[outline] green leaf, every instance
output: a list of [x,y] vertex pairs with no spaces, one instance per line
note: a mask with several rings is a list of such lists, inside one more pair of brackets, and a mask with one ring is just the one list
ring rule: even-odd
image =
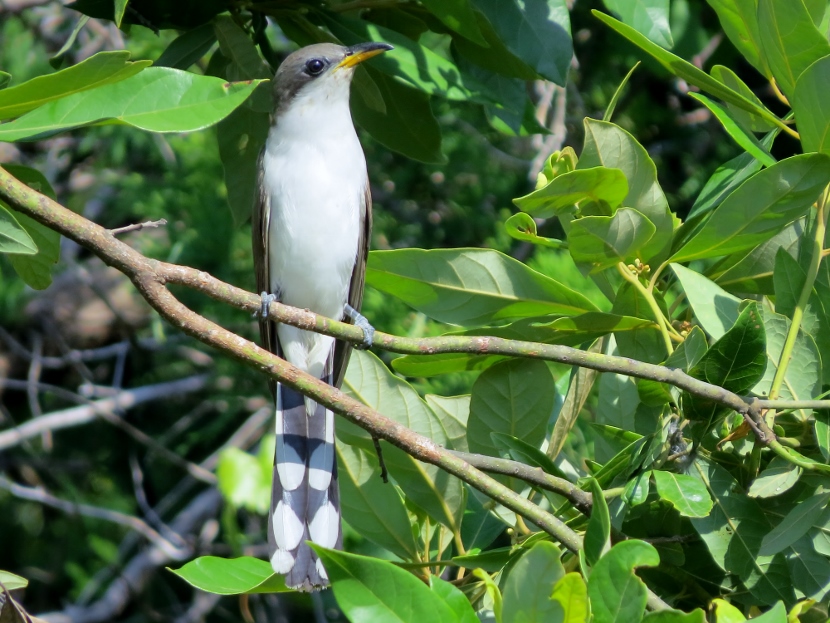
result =
[[634,72],[640,65],[642,61],[637,61],[628,72],[616,89],[604,112],[602,120],[610,122],[616,107],[617,103],[627,84]]
[[419,554],[405,506],[395,487],[382,481],[377,460],[372,460],[368,454],[357,448],[344,444],[338,444],[336,448],[338,461],[338,472],[343,518],[363,537],[384,548],[404,560],[418,560]]
[[538,448],[544,439],[546,427],[555,405],[556,393],[553,377],[547,365],[543,361],[527,359],[513,359],[495,365],[483,372],[473,385],[467,429],[467,441],[471,452],[499,456],[498,448],[490,433],[502,433],[522,440],[529,445]]
[[512,460],[523,463],[532,467],[537,467],[549,474],[564,478],[564,474],[544,452],[521,439],[507,434],[494,432],[489,435],[499,451],[506,450]]
[[531,216],[523,212],[519,212],[508,218],[504,225],[506,231],[511,237],[515,239],[550,248],[567,248],[567,243],[559,240],[538,236],[536,222]]
[[103,121],[127,124],[144,130],[156,132],[184,132],[202,129],[216,123],[227,116],[249,96],[260,82],[256,81],[245,83],[229,83],[219,78],[198,75],[169,68],[151,67],[125,80],[69,96],[47,104],[15,120],[0,126],[0,141],[17,141],[27,139],[40,139],[70,129]]
[[758,498],[765,498],[777,496],[789,490],[797,483],[802,472],[801,468],[782,458],[776,456],[770,463],[754,480],[747,493],[749,497]]
[[[704,333],[699,327],[695,326],[689,332],[685,339],[675,350],[662,365],[669,368],[678,368],[686,372],[697,364],[704,355],[708,347]],[[672,392],[667,384],[640,378],[637,382],[637,388],[640,398],[644,403],[654,406],[660,406],[674,400]]]
[[701,481],[689,475],[672,473],[655,469],[652,473],[658,494],[661,498],[674,506],[683,517],[706,517],[711,510],[713,504],[705,486]]
[[628,183],[622,170],[599,166],[593,168],[577,170],[564,173],[552,179],[548,184],[525,196],[515,199],[514,204],[521,210],[539,218],[546,218],[573,209],[575,205],[581,202],[594,202],[607,206],[612,210],[618,207],[629,193]]
[[171,67],[176,69],[185,70],[204,57],[217,41],[212,24],[207,23],[185,32],[172,41],[153,64],[157,67]]
[[673,255],[672,260],[678,262],[730,254],[756,246],[779,232],[782,227],[795,220],[808,211],[830,178],[830,157],[823,154],[804,154],[783,160],[751,177],[720,204],[711,214],[710,218],[694,236]]
[[669,0],[604,0],[605,7],[620,16],[621,20],[641,33],[655,43],[666,48],[670,48],[674,45],[669,24]]
[[754,102],[747,99],[740,95],[692,64],[660,47],[632,28],[596,10],[592,10],[594,16],[646,52],[661,64],[670,73],[683,79],[687,82],[710,94],[747,111],[751,112],[780,127],[782,122],[764,108],[758,108]]
[[447,605],[452,610],[454,617],[447,620],[456,623],[479,623],[479,620],[466,596],[457,588],[452,584],[434,575],[430,575],[430,590]]
[[706,0],[717,13],[720,23],[726,35],[739,52],[762,74],[767,77],[771,77],[765,56],[762,51],[763,47],[761,43],[757,17],[757,0]]
[[468,39],[480,45],[488,45],[478,26],[475,12],[469,0],[424,0],[423,4],[447,26]]
[[[438,445],[447,446],[449,437],[447,428],[411,386],[391,373],[377,357],[367,352],[353,352],[344,383],[344,389],[348,394],[410,429],[429,438]],[[407,500],[454,532],[458,532],[465,506],[466,492],[459,480],[435,466],[417,461],[396,447],[383,444],[384,459],[390,474],[403,490]],[[374,447],[368,433],[353,425],[338,422],[338,439],[359,447],[369,452],[374,452]]]
[[[757,303],[753,301],[746,306],[740,314],[733,327],[714,343],[703,357],[689,372],[691,376],[739,394],[743,394],[755,385],[763,375],[766,367],[766,336],[763,319],[760,315]],[[707,399],[684,394],[684,413],[689,419],[710,421],[723,409]]]
[[782,560],[759,554],[761,542],[771,528],[759,504],[754,500],[741,493],[737,484],[730,474],[720,466],[697,459],[691,468],[690,474],[699,479],[706,485],[714,502],[713,509],[706,518],[691,518],[691,523],[705,543],[716,564],[726,572],[736,574],[749,589],[756,600],[763,604],[771,604],[780,599],[790,602],[794,601],[791,583],[784,565],[782,574]]
[[312,544],[327,571],[337,603],[346,616],[353,621],[373,621],[395,623],[420,623],[433,620],[453,622],[461,620],[451,607],[416,576],[386,561],[324,548]]
[[538,72],[510,51],[500,37],[488,19],[480,12],[475,11],[476,24],[486,43],[481,45],[462,37],[453,37],[453,46],[458,50],[464,61],[470,62],[490,72],[509,78],[523,80],[534,80],[538,78]]
[[551,599],[559,603],[564,613],[562,623],[587,623],[589,616],[589,605],[587,587],[581,575],[575,572],[570,572],[563,576],[555,585]]
[[[220,455],[217,470],[218,487],[224,497],[236,507],[247,509],[258,514],[265,515],[269,509],[272,475],[270,466],[262,467],[256,457],[235,447],[231,447],[224,450]],[[273,438],[269,438],[273,449]]]
[[[467,506],[464,513],[461,529],[462,542],[467,551],[489,547],[497,537],[504,532],[508,525],[504,518],[493,511],[496,506],[494,502],[478,491],[466,484],[467,494]],[[493,571],[499,570],[508,561],[504,561],[501,566]],[[469,567],[474,568],[475,564]]]
[[[780,400],[810,400],[821,392],[822,364],[821,356],[813,338],[800,329],[796,338],[780,392]],[[792,321],[765,308],[763,312],[763,320],[766,336],[766,353],[768,362],[764,376],[752,389],[753,393],[760,396],[767,395],[780,362],[782,350]],[[801,410],[802,418],[807,418],[809,410]]]
[[[25,214],[14,212],[16,221],[25,231],[34,242],[37,247],[37,254],[13,254],[9,258],[15,270],[28,286],[38,290],[46,289],[52,282],[51,271],[60,258],[60,235],[55,231],[39,223]],[[55,200],[55,193],[48,181],[40,171],[19,165],[8,164],[3,167],[15,177],[26,184],[34,190]],[[6,206],[0,200],[0,207]]]
[[47,103],[79,92],[98,88],[104,85],[122,81],[138,73],[151,64],[150,61],[129,62],[130,53],[126,51],[107,51],[98,53],[76,65],[49,75],[39,76],[14,87],[0,91],[0,120],[18,117]]
[[592,272],[598,272],[617,265],[620,261],[627,262],[645,254],[643,250],[656,233],[656,226],[645,216],[636,210],[628,208],[619,208],[612,217],[602,216],[588,216],[576,219],[572,222],[568,238],[570,253],[575,262],[592,266]]
[[690,92],[689,96],[700,102],[715,115],[731,138],[741,147],[765,166],[771,166],[777,162],[756,137],[741,124],[739,116],[727,108],[699,93]]
[[451,559],[459,565],[471,569],[482,569],[490,573],[494,573],[500,571],[513,557],[514,549],[511,547],[503,547],[473,555],[456,556]]
[[792,104],[796,117],[800,138],[805,152],[818,152],[830,154],[830,112],[827,107],[825,97],[830,87],[830,56],[825,56],[815,62],[806,69],[797,80],[792,100]]
[[5,89],[11,81],[12,76],[8,72],[0,71],[0,89]]
[[577,166],[578,171],[600,166],[621,170],[628,182],[628,192],[622,204],[641,213],[655,226],[656,232],[640,253],[642,261],[661,261],[668,252],[674,221],[664,194],[657,179],[656,167],[644,148],[631,134],[612,123],[585,118],[584,122],[585,132],[584,147]]
[[545,78],[561,86],[566,84],[573,51],[570,30],[570,22],[567,5],[564,0],[472,0],[474,5],[486,16],[499,38],[511,53]]
[[815,411],[814,432],[819,449],[826,463],[830,458],[830,414],[826,411]]
[[584,547],[585,557],[589,565],[594,566],[610,549],[610,531],[611,527],[609,510],[601,487],[595,478],[590,478],[589,483],[593,501],[592,509],[584,539]]
[[816,494],[797,504],[781,519],[780,523],[763,537],[759,553],[763,555],[774,555],[789,547],[807,533],[818,522],[819,518],[824,512],[830,499],[830,493]]
[[266,64],[259,55],[258,51],[251,38],[229,15],[219,15],[214,20],[213,25],[215,38],[219,43],[222,53],[236,68],[237,75],[227,75],[228,79],[234,81],[244,80],[271,79],[271,72]]
[[623,501],[629,506],[633,507],[643,503],[647,500],[650,490],[650,472],[644,472],[637,475],[626,483],[622,496]]
[[443,163],[447,160],[441,151],[441,131],[430,107],[429,96],[399,83],[371,67],[366,68],[382,97],[386,113],[381,113],[375,108],[368,105],[360,98],[351,98],[351,109],[355,122],[385,147],[419,161],[427,163]]
[[721,599],[713,599],[715,618],[715,623],[741,623],[746,620],[741,611],[726,601]]
[[192,561],[177,569],[168,569],[198,589],[215,594],[229,595],[286,592],[291,591],[285,585],[284,579],[281,575],[275,574],[269,562],[250,557],[241,557],[233,559],[226,559],[213,556],[203,556]]
[[12,591],[17,589],[24,588],[28,585],[28,580],[22,577],[7,571],[0,570],[0,584],[8,591]]
[[540,541],[524,554],[509,571],[503,588],[502,623],[550,623],[562,620],[563,610],[559,602],[550,598],[555,584],[566,574],[560,560],[561,552],[552,542]]
[[216,129],[220,158],[222,162],[228,202],[234,221],[238,226],[248,220],[251,216],[257,189],[259,157],[265,143],[270,125],[268,114],[254,111],[247,107],[240,106],[218,124]]
[[120,28],[129,0],[114,0],[114,21],[116,25]]
[[772,74],[785,95],[792,98],[797,80],[806,69],[814,62],[830,53],[830,44],[825,36],[818,31],[809,13],[801,0],[758,0],[757,12],[761,46]]
[[12,212],[5,208],[4,205],[0,204],[0,253],[23,254],[34,255],[38,251],[37,246],[27,232],[18,222]]
[[679,264],[671,264],[671,268],[676,274],[693,310],[695,317],[705,331],[714,339],[720,339],[737,321],[739,314],[740,299],[730,294],[704,276]]
[[641,620],[645,609],[647,598],[647,587],[634,573],[634,568],[644,566],[657,566],[660,562],[659,556],[654,547],[647,543],[637,540],[628,540],[617,544],[593,567],[588,583],[588,592],[595,623],[627,623]]
[[446,431],[449,448],[459,451],[468,451],[466,436],[466,430],[470,409],[470,396],[466,395],[446,397],[432,394],[428,394],[423,397],[429,406],[442,423]]
[[377,251],[370,253],[366,276],[367,284],[385,293],[395,296],[414,308],[439,321],[462,325],[483,325],[493,321],[547,314],[575,315],[589,311],[598,311],[594,304],[585,296],[497,251],[478,249],[439,249],[433,250],[404,249],[389,251]]
[[648,613],[643,617],[642,623],[706,623],[705,612],[698,608],[688,613],[672,609],[656,611]]
[[[743,153],[720,166],[707,181],[697,198],[687,218],[687,223],[694,220],[698,220],[714,209],[739,186],[762,168],[762,164],[749,154]],[[683,229],[677,231],[679,238]]]
[[756,623],[787,623],[787,612],[784,603],[779,601],[768,611],[751,619]]
[[[754,103],[757,107],[761,108],[765,106],[747,85],[729,68],[722,65],[714,65],[710,71],[711,75],[726,86]],[[739,124],[748,130],[756,132],[768,132],[776,129],[775,125],[757,115],[740,108],[732,104],[726,104],[733,117]],[[762,145],[762,149],[766,152],[767,148]]]

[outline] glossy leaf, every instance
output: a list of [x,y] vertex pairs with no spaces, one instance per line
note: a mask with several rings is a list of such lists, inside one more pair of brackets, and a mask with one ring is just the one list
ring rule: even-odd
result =
[[124,80],[138,73],[151,64],[150,61],[129,62],[130,53],[122,50],[100,52],[73,66],[52,74],[36,77],[21,84],[0,91],[0,120],[18,117],[47,103],[77,93]]
[[34,255],[38,251],[37,246],[27,232],[18,222],[15,215],[10,211],[0,204],[0,253]]
[[629,193],[628,183],[623,172],[618,169],[599,166],[564,173],[552,179],[548,184],[525,196],[514,200],[514,204],[522,210],[538,218],[546,218],[570,210],[580,202],[594,202],[607,206],[612,210],[619,206]]
[[211,593],[223,595],[233,595],[284,592],[289,591],[281,575],[275,574],[269,562],[250,557],[241,557],[233,559],[226,559],[213,556],[203,556],[192,561],[177,569],[168,569],[196,588]]
[[559,240],[538,236],[536,222],[531,216],[523,212],[520,212],[513,215],[506,220],[504,226],[506,231],[511,237],[515,239],[550,248],[567,248],[567,243]]
[[368,74],[376,85],[383,101],[385,112],[381,113],[376,108],[366,104],[362,98],[351,98],[352,115],[356,123],[370,134],[373,138],[386,147],[419,161],[429,163],[442,163],[447,161],[441,151],[441,131],[430,107],[428,95],[403,85],[373,68],[367,67]]
[[713,599],[715,619],[715,623],[741,623],[746,620],[746,619],[739,609],[722,599]]
[[758,554],[764,536],[770,528],[762,509],[756,501],[739,492],[733,478],[726,470],[714,463],[707,463],[698,459],[693,464],[689,473],[704,482],[715,504],[711,512],[706,518],[691,518],[692,525],[701,537],[717,565],[726,572],[738,575],[757,600],[764,604],[771,604],[778,600],[793,601],[792,587],[785,566],[782,578],[782,560],[775,561],[773,557]]
[[446,397],[432,394],[428,394],[424,396],[426,402],[442,423],[445,429],[449,448],[460,451],[468,451],[466,439],[466,430],[470,409],[470,395]]
[[830,89],[830,56],[825,56],[815,62],[806,69],[797,80],[793,95],[792,104],[796,117],[800,138],[805,152],[818,152],[830,154],[830,112],[827,107],[825,97]]
[[337,444],[338,473],[343,517],[361,536],[384,548],[404,560],[417,561],[419,554],[405,506],[395,487],[382,481],[377,460],[372,460],[368,454],[358,448],[344,444]]
[[[687,218],[687,223],[692,220],[698,220],[714,209],[739,186],[762,168],[761,163],[748,154],[744,153],[730,160],[722,165],[713,173],[700,192]],[[678,236],[680,235],[682,230],[678,230]]]
[[700,102],[717,118],[731,138],[742,148],[765,166],[772,166],[776,161],[755,136],[741,124],[737,115],[727,108],[708,98],[699,93],[689,93],[690,97]]
[[[367,352],[353,352],[343,387],[348,394],[403,425],[429,438],[439,445],[447,446],[449,436],[444,425],[412,387],[391,373],[377,357]],[[396,447],[384,443],[383,448],[384,459],[390,474],[403,490],[407,500],[454,532],[458,531],[464,511],[466,492],[459,480],[433,465],[417,461]],[[374,447],[367,433],[353,425],[345,426],[343,422],[338,422],[338,438],[373,453]]]
[[762,51],[763,48],[758,27],[757,12],[757,0],[707,0],[710,6],[716,11],[722,28],[729,39],[736,48],[759,72],[767,77],[771,76],[766,59]]
[[426,250],[416,249],[370,252],[366,278],[367,284],[383,292],[395,296],[416,309],[439,321],[463,325],[482,325],[492,321],[546,314],[575,315],[589,311],[598,311],[593,303],[581,294],[531,269],[517,261],[496,251],[477,249]]
[[515,553],[512,547],[503,547],[472,555],[458,556],[453,557],[453,562],[470,569],[481,569],[488,572],[493,573],[500,571],[513,558]]
[[517,359],[504,362],[491,367],[481,374],[473,385],[467,431],[468,446],[471,452],[499,456],[498,449],[490,433],[503,433],[520,439],[530,445],[538,448],[544,438],[547,424],[554,408],[556,393],[553,377],[547,365],[543,361],[527,359]]
[[801,468],[779,457],[775,457],[765,469],[759,473],[752,483],[747,493],[750,497],[765,498],[777,496],[789,490],[797,483],[802,472]]
[[609,511],[602,489],[596,479],[592,478],[589,481],[593,501],[592,510],[584,539],[584,547],[585,557],[589,565],[594,566],[611,549],[610,538],[611,527]]
[[348,618],[353,621],[364,620],[407,623],[418,623],[430,620],[454,622],[461,620],[452,608],[423,582],[411,573],[383,560],[324,548],[312,545],[323,563],[329,577],[337,604]]
[[562,623],[587,623],[589,616],[589,607],[587,585],[579,573],[571,572],[564,575],[555,585],[551,599],[558,602],[562,609],[563,613]]
[[603,0],[606,7],[620,16],[621,20],[641,33],[649,39],[662,47],[670,48],[674,45],[669,24],[669,0]]
[[[710,72],[713,77],[748,100],[752,101],[757,107],[761,108],[765,106],[761,101],[736,73],[729,68],[721,65],[715,65]],[[776,126],[758,115],[751,113],[732,104],[726,104],[729,110],[736,121],[746,129],[755,132],[768,132],[774,130]],[[762,145],[762,150],[767,151],[766,147]]]
[[794,506],[771,531],[764,535],[759,552],[764,555],[773,555],[784,550],[804,536],[818,521],[827,507],[827,503],[830,498],[830,493],[823,493],[814,495]]
[[705,486],[700,480],[685,474],[679,474],[658,470],[653,470],[652,474],[657,492],[661,499],[666,500],[675,507],[682,516],[689,517],[706,517],[712,509],[712,501]]
[[[678,368],[684,371],[690,370],[704,355],[708,347],[705,335],[700,327],[694,326],[689,332],[685,339],[666,360],[663,365],[669,368]],[[667,384],[640,378],[637,382],[637,388],[640,398],[644,403],[654,406],[662,405],[674,400],[672,392]]]
[[563,610],[559,602],[550,598],[555,584],[566,574],[560,560],[561,552],[552,542],[542,541],[537,543],[518,560],[509,571],[503,588],[502,623],[543,623],[562,620]]
[[455,37],[452,44],[459,52],[462,59],[462,67],[464,62],[473,63],[485,70],[508,78],[522,80],[535,80],[538,76],[538,72],[510,50],[506,46],[492,24],[480,11],[475,11],[476,24],[486,44],[479,44],[462,37]]
[[452,610],[454,617],[451,621],[459,623],[479,623],[479,620],[474,611],[467,597],[457,588],[451,583],[441,579],[440,577],[433,575],[430,578],[430,590]]
[[474,5],[485,15],[500,39],[510,52],[543,77],[561,86],[565,86],[573,52],[570,30],[570,23],[567,5],[564,0],[472,0]]
[[757,12],[761,46],[769,67],[781,90],[788,97],[792,98],[798,78],[812,63],[825,56],[830,55],[830,44],[825,36],[819,32],[803,2],[787,0],[758,0]]
[[20,576],[7,571],[0,570],[0,584],[8,591],[24,588],[28,585],[28,580]]
[[584,147],[576,170],[580,171],[600,166],[621,170],[628,182],[628,192],[623,201],[624,206],[636,210],[647,218],[654,226],[656,230],[650,241],[640,251],[640,256],[643,261],[662,260],[669,249],[670,239],[674,226],[674,221],[664,194],[659,184],[654,163],[640,143],[629,133],[613,123],[586,118],[584,122],[585,132]]
[[594,16],[646,52],[661,64],[669,72],[698,87],[702,90],[726,102],[753,113],[776,125],[780,125],[780,121],[766,109],[757,107],[755,103],[747,99],[710,76],[696,66],[665,50],[651,41],[634,29],[600,12],[593,10]]
[[104,121],[127,124],[144,130],[156,132],[186,132],[202,129],[216,123],[228,115],[246,99],[258,85],[256,81],[248,83],[228,83],[222,79],[185,72],[169,68],[153,67],[122,81],[72,95],[47,104],[15,120],[0,126],[0,141],[14,141],[44,138],[65,130]]
[[784,226],[807,212],[830,178],[830,157],[820,154],[806,154],[792,157],[781,161],[751,177],[719,205],[712,213],[710,218],[690,240],[673,254],[672,261],[678,262],[724,255],[750,248],[770,238]]
[[705,331],[714,339],[720,339],[735,323],[739,315],[739,309],[740,299],[728,293],[715,283],[698,273],[679,264],[671,264],[671,268],[676,274],[693,310],[695,317]]
[[[38,222],[26,215],[18,212],[13,212],[15,220],[20,225],[37,247],[37,254],[12,254],[9,258],[15,270],[28,286],[38,290],[46,289],[52,282],[51,272],[60,258],[60,235],[55,231]],[[25,183],[34,190],[54,200],[55,193],[45,176],[40,171],[23,166],[7,164],[3,167],[19,180]],[[6,205],[0,200],[0,210]]]
[[659,555],[652,545],[638,540],[631,540],[618,543],[593,567],[588,583],[588,592],[595,623],[625,623],[641,620],[645,609],[647,596],[647,587],[634,572],[634,568],[645,566],[649,567],[656,566],[660,563]]
[[470,40],[482,45],[488,45],[478,27],[475,13],[469,0],[424,0],[424,5],[447,26]]
[[212,24],[205,24],[183,33],[171,42],[161,55],[152,64],[157,67],[171,67],[176,69],[185,70],[204,57],[217,41]]
[[490,436],[499,451],[505,450],[511,459],[523,463],[532,467],[537,467],[550,474],[563,478],[564,474],[544,452],[521,439],[513,436],[502,433],[491,433]]
[[592,266],[592,272],[597,272],[616,265],[620,262],[627,262],[647,253],[643,251],[655,235],[656,227],[646,216],[636,210],[628,208],[619,208],[612,217],[600,216],[586,216],[572,222],[568,238],[570,253],[575,262]]

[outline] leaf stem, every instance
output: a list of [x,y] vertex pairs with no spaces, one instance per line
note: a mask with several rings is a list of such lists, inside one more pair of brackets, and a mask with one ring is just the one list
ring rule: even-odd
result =
[[638,277],[632,273],[629,269],[623,262],[618,262],[617,268],[622,277],[634,286],[637,290],[645,299],[655,317],[657,323],[660,328],[668,354],[671,355],[674,350],[670,334],[668,327],[668,323],[658,305],[651,291],[642,285]]
[[[822,257],[827,217],[826,210],[830,187],[827,186],[817,204],[815,231],[812,240],[812,252],[806,278],[793,313],[790,326],[780,356],[777,369],[769,391],[769,399],[774,400],[779,397],[803,318],[819,269]],[[772,410],[768,422],[775,418]]]

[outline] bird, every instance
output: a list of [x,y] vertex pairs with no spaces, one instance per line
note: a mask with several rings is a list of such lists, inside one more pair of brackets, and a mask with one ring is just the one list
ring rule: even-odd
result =
[[[260,157],[252,220],[253,254],[257,285],[262,297],[259,325],[263,346],[300,369],[338,388],[342,382],[352,346],[331,337],[268,321],[268,306],[274,300],[339,320],[350,320],[364,331],[363,347],[370,347],[374,330],[360,313],[372,220],[372,204],[365,157],[349,111],[350,84],[358,64],[393,48],[386,43],[372,42],[350,46],[322,43],[306,46],[288,55],[280,65],[273,80],[275,106],[268,135]],[[271,502],[268,523],[269,558],[275,572],[284,575],[287,587],[312,592],[330,585],[325,568],[307,541],[329,548],[343,549],[334,442],[334,412],[282,384],[272,385],[276,404],[276,444]]]

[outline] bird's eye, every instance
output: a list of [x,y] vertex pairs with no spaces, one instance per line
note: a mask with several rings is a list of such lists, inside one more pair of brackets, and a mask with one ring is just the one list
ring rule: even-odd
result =
[[312,76],[316,76],[320,74],[325,68],[325,64],[322,60],[318,59],[310,59],[306,64],[306,70],[308,74]]

